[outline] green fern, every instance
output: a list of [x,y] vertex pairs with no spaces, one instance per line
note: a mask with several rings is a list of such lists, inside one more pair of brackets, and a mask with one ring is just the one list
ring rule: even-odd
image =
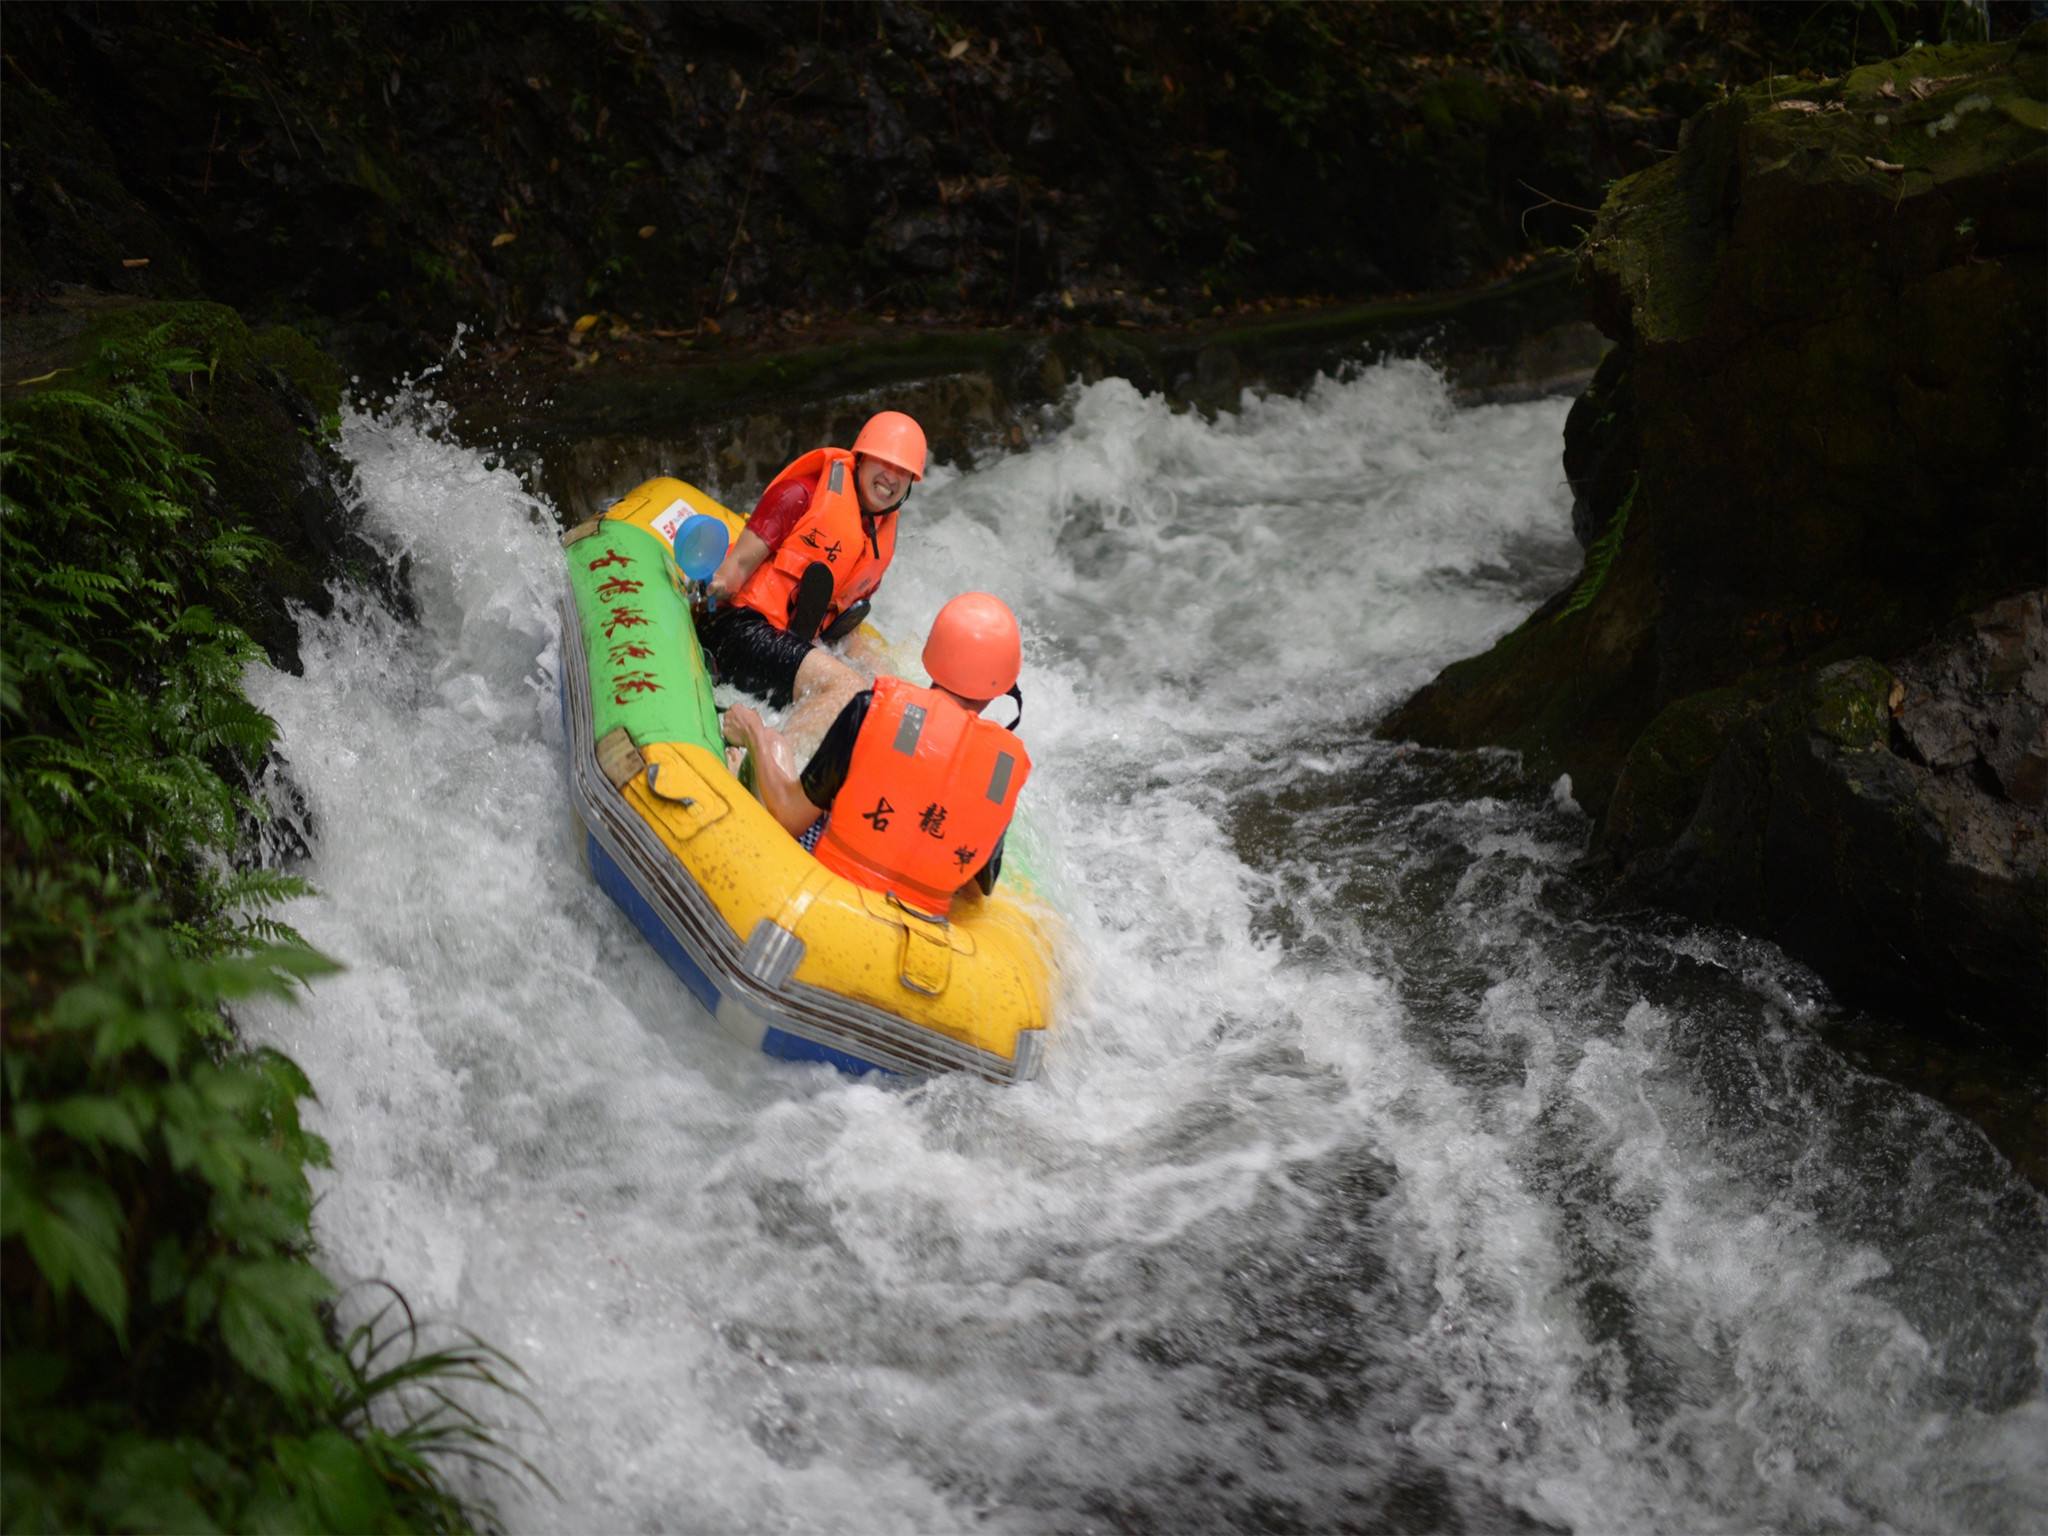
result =
[[[380,1366],[393,1344],[375,1325],[338,1340],[331,1330],[333,1291],[310,1258],[308,1169],[326,1165],[328,1150],[298,1119],[311,1085],[288,1059],[237,1044],[226,1009],[244,999],[289,996],[335,967],[268,910],[305,893],[305,882],[278,870],[235,867],[242,830],[265,815],[250,790],[276,738],[276,725],[243,695],[240,679],[260,650],[228,617],[242,580],[274,552],[217,498],[205,462],[179,445],[192,414],[178,387],[211,367],[160,327],[101,360],[111,391],[48,390],[8,403],[0,443],[0,837],[7,855],[0,877],[0,1234],[6,1279],[0,1327],[0,1529],[467,1530],[479,1517],[442,1479],[447,1459],[482,1458],[517,1475],[533,1471],[435,1384],[517,1393],[505,1358],[477,1343]],[[368,1407],[419,1386],[452,1407],[380,1424]]]
[[1553,622],[1560,621],[1587,608],[1597,596],[1620,549],[1628,520],[1638,492],[1640,479],[1638,475],[1632,482],[1628,493],[1612,515],[1601,535],[1587,551],[1584,573],[1565,605],[1554,617]]

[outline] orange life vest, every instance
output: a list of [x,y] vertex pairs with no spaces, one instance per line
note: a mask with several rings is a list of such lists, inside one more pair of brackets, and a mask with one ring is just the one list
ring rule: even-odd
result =
[[875,591],[893,556],[897,524],[893,512],[875,520],[872,545],[865,529],[854,485],[854,456],[847,450],[827,447],[808,452],[779,472],[768,489],[792,480],[815,481],[809,506],[782,542],[734,594],[733,603],[759,611],[775,628],[787,630],[794,593],[806,569],[821,563],[833,577],[833,596],[822,627],[829,625],[846,607]]
[[956,891],[979,871],[1007,826],[1032,764],[1021,742],[1011,731],[971,714],[948,695],[887,676],[876,680],[872,700],[815,852],[821,863],[856,883],[889,893],[920,911],[944,916]]

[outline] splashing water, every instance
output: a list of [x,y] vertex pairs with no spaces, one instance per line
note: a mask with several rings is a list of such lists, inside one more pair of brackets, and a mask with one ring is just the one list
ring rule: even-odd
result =
[[1069,920],[1072,994],[1043,1082],[1007,1092],[968,1079],[886,1085],[747,1055],[716,1032],[588,878],[565,797],[554,673],[559,554],[548,509],[444,433],[417,399],[344,422],[371,538],[408,565],[416,622],[355,591],[303,627],[304,676],[253,673],[304,803],[316,896],[286,916],[349,968],[299,1006],[244,1019],[308,1067],[335,1157],[315,1223],[335,1276],[379,1275],[518,1356],[549,1425],[521,1442],[562,1492],[490,1486],[514,1529],[904,1531],[2033,1529],[2048,1511],[2044,1207],[1971,1128],[1818,1044],[1819,986],[1770,947],[1686,925],[1595,921],[1569,873],[1585,823],[1500,756],[1424,754],[1369,740],[1370,721],[1446,662],[1483,647],[1577,569],[1557,462],[1562,403],[1456,410],[1426,367],[1391,363],[1205,422],[1111,381],[1085,390],[1036,446],[972,475],[936,469],[911,506],[881,612],[892,634],[915,637],[954,589],[996,590],[1025,621],[1033,859]]

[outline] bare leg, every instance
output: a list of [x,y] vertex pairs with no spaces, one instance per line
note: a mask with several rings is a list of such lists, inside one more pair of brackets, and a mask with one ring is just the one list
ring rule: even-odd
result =
[[784,720],[783,730],[798,750],[806,759],[847,702],[866,685],[858,672],[819,646],[810,651],[801,663],[795,680],[792,705]]
[[855,668],[873,676],[896,672],[897,668],[885,645],[869,626],[863,625],[841,646],[841,654]]

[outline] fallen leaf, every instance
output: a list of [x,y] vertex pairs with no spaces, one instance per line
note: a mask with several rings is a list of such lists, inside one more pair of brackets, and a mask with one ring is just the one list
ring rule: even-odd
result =
[[1871,156],[1864,156],[1866,162],[1877,170],[1889,173],[1903,173],[1906,168],[1903,164],[1890,162]]
[[1888,710],[1891,715],[1896,716],[1900,714],[1906,691],[1902,682],[1894,680],[1888,698]]
[[651,238],[657,233],[657,226],[650,224],[641,226],[638,232],[640,238],[644,240]]
[[517,237],[515,233],[507,231],[495,235],[490,243],[493,249],[514,243]]
[[1877,94],[1885,98],[1896,102],[1902,100],[1893,82],[1886,80],[1879,86]]
[[1909,86],[1910,93],[1917,99],[1925,99],[1932,94],[1934,87],[1933,81],[1928,77],[1914,77]]
[[133,258],[123,259],[122,266],[128,269],[136,269],[149,267],[151,258]]
[[1821,109],[1817,103],[1803,99],[1788,99],[1774,103],[1774,110],[1783,111],[1791,111],[1807,114],[1818,113]]
[[587,332],[598,323],[599,318],[597,314],[591,313],[579,317],[572,327],[573,334],[581,335]]
[[649,333],[657,338],[672,339],[688,336],[690,332],[682,330],[655,328]]
[[963,39],[954,43],[947,51],[946,58],[950,60],[957,60],[967,53],[970,45],[967,40]]
[[704,317],[700,322],[702,329],[712,335],[721,334],[721,328],[716,321],[708,317]]

